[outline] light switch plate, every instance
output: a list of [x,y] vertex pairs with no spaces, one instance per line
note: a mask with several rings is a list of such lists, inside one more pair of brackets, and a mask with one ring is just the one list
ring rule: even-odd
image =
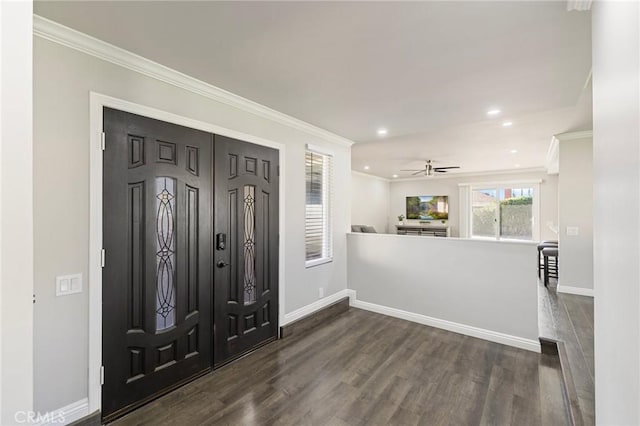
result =
[[56,296],[63,296],[82,292],[82,274],[71,274],[73,275],[57,276],[56,279]]
[[566,229],[566,235],[569,236],[575,236],[579,235],[579,228],[574,226],[568,226]]

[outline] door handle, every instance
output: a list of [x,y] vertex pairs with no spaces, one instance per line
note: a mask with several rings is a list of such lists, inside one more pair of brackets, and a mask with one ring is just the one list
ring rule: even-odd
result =
[[223,260],[219,260],[216,265],[219,268],[223,268],[229,265],[228,263]]

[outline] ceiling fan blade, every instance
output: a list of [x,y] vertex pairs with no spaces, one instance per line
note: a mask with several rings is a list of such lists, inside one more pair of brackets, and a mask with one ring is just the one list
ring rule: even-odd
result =
[[414,176],[419,174],[424,173],[424,170],[419,170],[411,174],[413,175],[414,175]]
[[400,171],[408,172],[423,171],[424,171],[424,169],[403,169],[401,170]]
[[457,166],[449,166],[447,167],[434,167],[434,170],[453,169],[458,169],[461,167]]
[[434,170],[435,173],[446,173],[449,171],[443,170]]

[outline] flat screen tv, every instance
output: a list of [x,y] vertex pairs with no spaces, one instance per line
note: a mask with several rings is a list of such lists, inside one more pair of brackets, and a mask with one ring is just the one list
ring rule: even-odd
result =
[[448,196],[408,196],[406,199],[406,215],[407,219],[429,220],[448,220]]

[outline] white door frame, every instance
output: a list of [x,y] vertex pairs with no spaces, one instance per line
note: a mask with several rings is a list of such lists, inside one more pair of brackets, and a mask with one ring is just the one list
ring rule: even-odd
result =
[[[285,282],[284,277],[285,241],[284,237],[285,215],[285,195],[284,184],[286,175],[285,162],[285,145],[262,138],[229,129],[210,123],[196,120],[139,104],[90,91],[90,133],[89,137],[90,149],[90,228],[89,251],[89,351],[88,386],[89,413],[101,410],[102,325],[102,264],[101,260],[102,240],[103,157],[102,144],[103,120],[103,108],[107,107],[187,127],[233,138],[276,149],[279,151],[280,174],[279,187],[279,230],[281,235],[279,245],[279,278],[278,282],[279,298],[279,325],[284,324],[284,304]],[[107,253],[106,262],[110,261]]]

